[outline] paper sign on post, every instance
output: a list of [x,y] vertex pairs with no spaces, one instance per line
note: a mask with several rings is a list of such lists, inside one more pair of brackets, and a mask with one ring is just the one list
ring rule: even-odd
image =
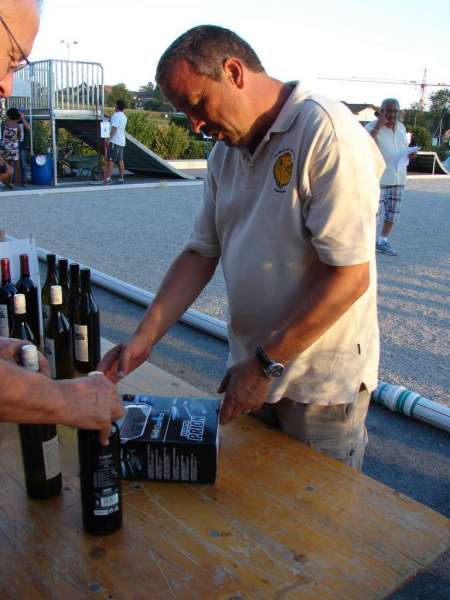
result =
[[103,138],[109,138],[110,136],[110,122],[105,120],[100,122],[100,137]]

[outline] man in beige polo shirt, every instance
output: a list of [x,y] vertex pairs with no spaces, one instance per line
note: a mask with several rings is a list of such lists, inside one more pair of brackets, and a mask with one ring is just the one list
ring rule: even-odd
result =
[[114,382],[148,358],[151,349],[205,288],[221,258],[229,302],[230,364],[218,390],[225,394],[220,418],[223,425],[244,413],[251,413],[290,435],[357,468],[361,468],[367,436],[364,425],[371,390],[377,385],[378,332],[376,308],[375,223],[383,161],[376,145],[343,104],[308,94],[299,83],[284,83],[267,75],[253,49],[233,32],[216,26],[199,26],[183,34],[162,54],[156,79],[173,105],[189,117],[193,130],[217,139],[209,160],[203,203],[185,248],[172,265],[157,296],[131,340],[110,351],[101,367]]

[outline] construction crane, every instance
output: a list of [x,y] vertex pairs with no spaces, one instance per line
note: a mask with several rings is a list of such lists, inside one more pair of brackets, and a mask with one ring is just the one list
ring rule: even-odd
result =
[[352,77],[348,78],[340,77],[320,77],[317,79],[326,80],[335,80],[353,82],[360,82],[401,85],[409,85],[420,86],[419,110],[423,111],[425,106],[426,89],[429,87],[450,87],[450,83],[427,83],[427,71],[425,68],[424,70],[422,81],[412,80],[406,80],[382,78],[358,77]]

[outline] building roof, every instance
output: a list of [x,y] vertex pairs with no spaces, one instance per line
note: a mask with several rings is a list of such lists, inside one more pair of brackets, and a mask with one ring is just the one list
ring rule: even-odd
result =
[[343,101],[342,101],[351,111],[353,114],[357,114],[364,110],[368,108],[372,108],[375,112],[376,111],[380,108],[370,103],[350,103]]

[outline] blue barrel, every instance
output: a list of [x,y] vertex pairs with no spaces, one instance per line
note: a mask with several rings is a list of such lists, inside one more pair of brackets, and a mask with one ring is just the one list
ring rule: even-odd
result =
[[31,163],[31,175],[32,183],[38,185],[47,185],[51,183],[53,178],[53,159],[52,155],[48,154],[46,155],[33,155]]

